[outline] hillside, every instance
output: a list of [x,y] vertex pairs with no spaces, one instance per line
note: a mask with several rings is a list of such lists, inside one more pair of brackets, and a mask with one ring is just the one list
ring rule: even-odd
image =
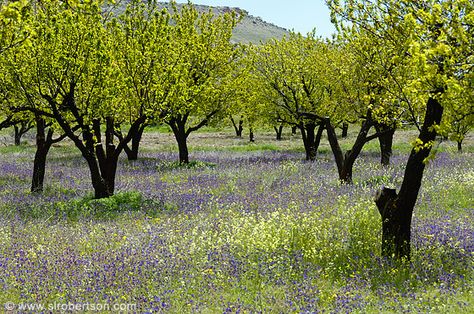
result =
[[[234,31],[233,41],[241,43],[256,43],[265,42],[272,38],[278,39],[282,38],[285,34],[289,34],[287,30],[283,28],[267,22],[258,17],[253,16],[248,12],[239,8],[223,7],[212,7],[213,13],[216,14],[222,14],[233,10],[244,15],[244,17]],[[117,12],[123,11],[129,0],[119,1],[119,7],[115,8]],[[194,5],[200,12],[207,12],[212,8],[204,5]],[[169,7],[169,3],[165,2],[159,4],[164,7]],[[182,5],[178,3],[178,7]]]
[[[258,17],[253,16],[246,11],[239,8],[223,7],[212,7],[214,14],[222,14],[233,10],[239,13],[243,13],[244,17],[241,22],[235,29],[233,39],[235,42],[248,43],[250,42],[255,43],[265,42],[272,38],[279,39],[289,33],[286,29],[267,22]],[[210,7],[202,5],[195,5],[201,11],[208,11]]]

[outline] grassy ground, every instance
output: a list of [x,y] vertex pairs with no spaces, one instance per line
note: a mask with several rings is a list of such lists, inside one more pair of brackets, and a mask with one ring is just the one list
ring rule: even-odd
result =
[[[467,139],[465,153],[457,154],[453,143],[445,142],[439,145],[437,159],[427,167],[413,222],[412,238],[413,254],[411,264],[395,265],[380,257],[380,218],[373,202],[374,192],[383,185],[399,187],[414,131],[406,130],[397,133],[392,165],[386,168],[380,167],[377,142],[369,143],[355,166],[353,186],[340,185],[328,143],[323,139],[318,160],[313,163],[305,162],[300,138],[285,132],[283,141],[276,141],[272,132],[262,131],[256,132],[256,143],[234,137],[231,130],[198,132],[189,137],[192,165],[183,167],[176,163],[177,153],[172,134],[151,129],[145,136],[141,157],[137,162],[120,161],[117,182],[118,195],[106,200],[92,200],[90,182],[85,164],[71,144],[65,142],[53,148],[48,164],[45,193],[41,197],[28,193],[34,149],[31,135],[21,147],[5,145],[13,140],[7,131],[0,134],[0,204],[0,303],[39,303],[46,306],[57,303],[78,303],[136,304],[138,312],[270,313],[315,312],[398,313],[402,312],[467,313],[474,311],[474,225],[474,159],[472,138]],[[355,135],[355,128],[343,145],[347,149]]]

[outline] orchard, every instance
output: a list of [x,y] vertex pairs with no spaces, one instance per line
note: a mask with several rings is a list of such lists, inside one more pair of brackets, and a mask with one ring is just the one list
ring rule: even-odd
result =
[[140,312],[460,312],[473,310],[474,254],[474,163],[472,129],[474,122],[474,3],[466,0],[325,0],[337,31],[331,39],[291,32],[285,37],[255,44],[235,42],[231,34],[246,12],[232,9],[220,14],[193,5],[150,1],[0,1],[0,274],[0,303],[104,302],[137,304]]

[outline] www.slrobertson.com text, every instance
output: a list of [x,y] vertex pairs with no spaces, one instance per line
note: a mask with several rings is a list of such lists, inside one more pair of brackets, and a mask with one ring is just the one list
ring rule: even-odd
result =
[[137,310],[136,304],[119,304],[97,303],[52,303],[48,304],[32,303],[20,303],[16,304],[12,302],[7,302],[4,306],[6,311],[46,311],[44,310],[53,311],[75,311],[79,312],[96,311],[103,311],[132,312]]

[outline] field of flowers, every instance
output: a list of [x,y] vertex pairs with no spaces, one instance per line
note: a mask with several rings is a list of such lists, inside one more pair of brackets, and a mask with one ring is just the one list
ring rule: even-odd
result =
[[67,142],[53,148],[48,163],[44,195],[30,195],[29,187],[34,149],[30,143],[17,148],[3,145],[0,149],[0,303],[136,303],[137,312],[274,313],[304,312],[309,313],[399,313],[403,312],[444,313],[473,313],[474,307],[474,156],[471,142],[462,154],[442,145],[436,159],[427,167],[413,222],[411,264],[395,265],[380,257],[381,221],[373,200],[374,192],[383,185],[399,187],[409,146],[403,144],[410,133],[406,131],[398,135],[391,167],[384,168],[379,165],[377,142],[370,144],[355,165],[353,186],[338,183],[335,165],[325,144],[315,163],[304,162],[299,139],[273,140],[270,135],[258,138],[255,144],[218,133],[198,133],[191,141],[191,159],[195,161],[186,167],[179,166],[170,134],[147,133],[141,157],[137,162],[120,161],[117,179],[117,196],[103,200],[92,200],[90,182],[86,166],[77,152]]

